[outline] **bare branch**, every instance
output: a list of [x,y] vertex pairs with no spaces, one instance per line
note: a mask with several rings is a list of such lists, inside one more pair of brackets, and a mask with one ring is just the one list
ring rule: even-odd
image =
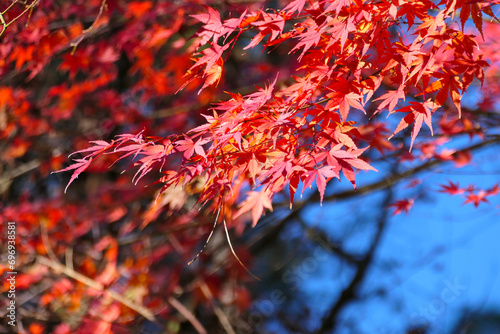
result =
[[106,6],[106,0],[102,0],[98,15],[97,16],[90,27],[84,30],[83,33],[75,42],[71,42],[70,45],[72,47],[72,51],[71,54],[73,55],[75,52],[78,46],[87,36],[89,34],[92,32],[95,26],[101,17],[103,13]]
[[170,296],[167,300],[170,305],[174,308],[188,320],[193,326],[197,331],[200,334],[207,334],[207,331],[191,312],[181,303],[176,299],[174,297]]
[[56,271],[61,273],[84,284],[89,287],[107,294],[112,298],[133,310],[140,314],[145,318],[153,322],[158,322],[152,312],[144,306],[139,304],[111,290],[105,288],[104,285],[63,265],[48,258],[43,256],[37,256],[37,262],[41,264],[49,267]]

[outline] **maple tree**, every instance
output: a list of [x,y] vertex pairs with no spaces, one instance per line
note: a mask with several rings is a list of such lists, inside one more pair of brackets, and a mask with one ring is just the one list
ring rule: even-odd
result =
[[[29,331],[64,333],[92,331],[102,333],[137,332],[151,326],[150,332],[194,330],[204,334],[215,317],[214,329],[252,331],[242,315],[251,310],[252,246],[233,242],[249,227],[258,227],[262,216],[274,218],[279,229],[315,203],[329,203],[382,190],[389,192],[380,209],[396,215],[418,206],[419,193],[403,199],[393,195],[395,185],[407,183],[411,189],[421,184],[418,175],[442,165],[461,167],[472,164],[474,151],[499,143],[499,46],[494,37],[499,28],[496,1],[406,1],[310,0],[279,1],[272,6],[264,1],[136,1],[102,0],[68,2],[38,1],[12,1],[1,9],[0,110],[2,221],[18,221],[19,272],[17,290],[37,286],[37,297],[30,302],[52,314],[28,320]],[[461,187],[457,182],[444,180],[439,185],[425,185],[437,193],[464,196],[464,204],[487,205],[500,193],[498,185]],[[337,315],[358,286],[359,280],[352,283],[331,310],[323,316],[318,332],[333,331]],[[333,253],[355,264],[362,277],[380,239],[384,224],[379,224],[379,232],[363,261],[351,261],[348,254],[337,248]],[[225,249],[231,252],[221,261],[209,255]],[[222,234],[227,244],[210,238]]]

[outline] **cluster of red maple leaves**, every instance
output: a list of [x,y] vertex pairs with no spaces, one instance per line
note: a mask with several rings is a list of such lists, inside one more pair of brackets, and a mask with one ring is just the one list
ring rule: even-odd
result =
[[[273,210],[273,199],[284,194],[291,207],[296,193],[315,185],[323,202],[329,181],[345,177],[355,188],[358,171],[376,171],[376,162],[391,158],[402,162],[423,160],[429,168],[437,161],[454,161],[459,167],[471,162],[471,148],[460,149],[448,145],[455,138],[466,136],[479,142],[473,148],[500,141],[493,131],[498,125],[498,44],[493,37],[498,28],[494,1],[402,1],[314,0],[281,1],[280,8],[268,9],[264,3],[220,5],[218,1],[138,1],[102,0],[62,2],[36,0],[25,2],[15,1],[1,9],[0,82],[0,137],[2,141],[2,190],[6,199],[0,215],[3,221],[19,221],[20,263],[26,267],[17,287],[21,291],[35,285],[40,288],[38,305],[59,312],[57,320],[31,321],[30,331],[37,334],[49,329],[61,334],[91,328],[103,334],[123,329],[119,325],[132,323],[140,328],[143,317],[154,322],[160,317],[175,327],[180,312],[201,333],[198,320],[173,295],[179,291],[194,290],[193,307],[223,296],[222,282],[247,277],[245,272],[226,263],[215,275],[209,275],[202,266],[195,268],[195,283],[181,274],[198,241],[192,230],[202,238],[219,216],[240,234],[249,218],[254,227],[266,209]],[[442,191],[466,196],[465,202],[477,205],[498,194],[498,187],[462,189],[451,181]],[[462,96],[479,85],[487,93],[472,107],[463,107]],[[238,284],[233,302],[242,311],[250,305],[248,291]],[[60,193],[61,174],[49,174],[53,171],[72,171],[66,198]],[[411,209],[413,198],[395,202],[396,214]],[[243,67],[248,81],[261,83],[255,87],[245,87],[237,66]],[[64,169],[65,153],[76,149],[73,163]],[[135,188],[128,183],[131,177],[135,183],[158,184],[162,187]],[[130,167],[137,168],[133,177],[112,172]],[[182,260],[164,271],[164,263],[178,256]],[[78,188],[76,177],[89,174],[86,184]],[[65,276],[50,277],[49,267]],[[271,65],[273,53],[282,59]],[[78,316],[70,316],[77,308],[82,310]],[[226,95],[218,95],[221,89],[230,90]],[[483,15],[492,20],[483,24]]]
[[[410,151],[424,122],[433,132],[433,114],[451,100],[461,118],[461,98],[475,78],[484,83],[483,69],[487,66],[474,35],[462,32],[470,13],[478,30],[482,33],[481,11],[493,15],[490,6],[453,2],[438,4],[428,1],[394,3],[390,2],[367,3],[351,1],[315,2],[306,5],[306,1],[292,1],[281,11],[244,11],[239,17],[222,20],[219,12],[209,7],[206,14],[193,15],[204,24],[196,36],[195,63],[188,70],[185,86],[197,77],[204,80],[201,90],[218,82],[222,74],[225,59],[246,31],[252,31],[253,37],[243,50],[255,49],[258,45],[263,50],[289,42],[289,53],[299,52],[298,63],[299,76],[276,87],[279,74],[267,85],[248,95],[230,94],[231,98],[214,106],[212,115],[205,116],[207,123],[182,134],[176,134],[160,139],[148,140],[140,136],[123,135],[113,142],[95,141],[93,147],[78,152],[92,152],[62,171],[75,169],[70,183],[98,156],[109,151],[126,153],[119,158],[142,155],[136,177],[138,181],[157,164],[161,169],[170,154],[183,153],[178,170],[168,170],[159,181],[164,184],[163,190],[176,185],[183,186],[204,178],[198,201],[204,204],[215,197],[217,205],[234,203],[240,198],[239,189],[260,189],[250,191],[233,218],[251,210],[254,226],[265,209],[270,209],[273,196],[288,185],[291,206],[300,181],[305,189],[315,181],[322,200],[328,181],[343,174],[356,188],[355,170],[377,170],[358,157],[373,144],[382,154],[394,147],[389,144],[372,143],[361,134],[363,127],[374,125],[369,120],[383,110],[404,115],[388,139],[412,125]],[[459,8],[462,29],[454,29],[451,18]],[[405,101],[408,94],[416,97],[411,101]],[[287,22],[294,24],[286,31]]]

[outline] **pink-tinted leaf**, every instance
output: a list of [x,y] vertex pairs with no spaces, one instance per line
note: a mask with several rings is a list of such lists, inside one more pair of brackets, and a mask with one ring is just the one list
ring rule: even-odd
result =
[[68,157],[69,157],[75,154],[80,153],[93,152],[85,156],[86,157],[97,155],[105,151],[113,146],[112,144],[106,142],[106,141],[99,140],[97,141],[90,141],[90,143],[96,145],[91,147],[84,149],[71,153]]
[[58,173],[67,171],[71,170],[75,170],[74,171],[70,179],[70,180],[65,188],[64,193],[66,193],[67,189],[72,182],[85,170],[86,170],[92,161],[92,157],[88,160],[84,159],[74,159],[75,163],[61,170],[55,171],[52,173]]
[[252,228],[256,225],[259,219],[262,215],[264,211],[264,207],[272,211],[272,196],[271,192],[267,190],[261,191],[252,191],[247,193],[247,197],[245,201],[241,205],[239,210],[235,213],[234,218],[241,216],[245,212],[251,211],[252,221]]
[[299,14],[305,6],[306,0],[293,0],[295,1],[291,1],[283,10],[287,12],[288,14],[292,14],[297,11]]

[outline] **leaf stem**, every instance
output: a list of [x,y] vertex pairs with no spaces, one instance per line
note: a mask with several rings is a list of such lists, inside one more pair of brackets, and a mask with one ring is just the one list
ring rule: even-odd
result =
[[81,36],[74,42],[70,42],[70,47],[72,47],[71,55],[75,55],[74,54],[78,46],[93,30],[98,21],[101,17],[104,11],[105,5],[106,7],[106,1],[108,0],[103,0],[100,7],[99,12],[97,16],[90,27],[84,30]]

